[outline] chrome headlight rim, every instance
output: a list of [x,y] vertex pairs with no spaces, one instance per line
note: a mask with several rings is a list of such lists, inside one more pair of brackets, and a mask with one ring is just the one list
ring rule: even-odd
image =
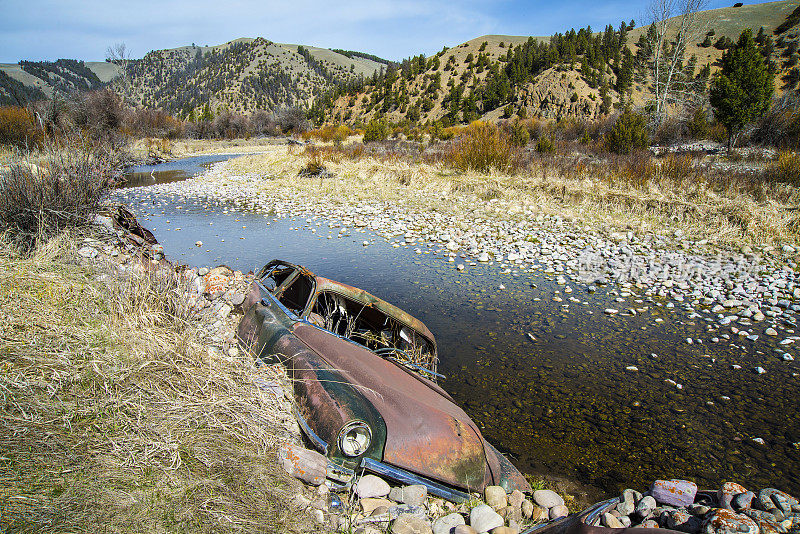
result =
[[[368,449],[371,444],[372,438],[372,432],[369,424],[361,420],[353,420],[346,423],[339,432],[338,439],[339,450],[346,456],[355,458],[364,454]],[[352,454],[345,449],[345,440],[349,434],[354,431],[361,431],[366,438],[362,449],[355,454]]]

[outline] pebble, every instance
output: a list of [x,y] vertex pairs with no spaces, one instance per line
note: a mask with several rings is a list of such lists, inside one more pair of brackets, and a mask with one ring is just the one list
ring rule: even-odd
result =
[[480,533],[489,531],[500,526],[504,526],[504,521],[502,517],[489,506],[485,504],[481,504],[471,509],[470,514],[470,526]]
[[389,493],[389,499],[406,504],[417,506],[422,505],[427,498],[427,488],[423,485],[408,485],[410,486],[398,487],[393,487]]
[[452,530],[459,525],[465,525],[465,521],[462,515],[458,513],[451,513],[434,521],[432,525],[433,534],[451,534]]
[[550,509],[556,506],[564,505],[564,499],[554,491],[545,489],[546,490],[538,490],[534,491],[533,498],[534,502],[540,506]]
[[496,511],[507,506],[508,502],[505,489],[499,486],[486,486],[484,493],[484,499],[486,503]]
[[433,534],[433,533],[430,523],[426,520],[411,514],[402,514],[397,517],[392,524],[391,530],[392,534]]
[[388,483],[384,480],[377,476],[368,474],[360,478],[355,486],[355,490],[359,498],[379,497],[383,497],[388,495],[391,489]]
[[98,250],[91,247],[83,247],[78,250],[78,254],[82,257],[90,259],[95,258],[99,254]]

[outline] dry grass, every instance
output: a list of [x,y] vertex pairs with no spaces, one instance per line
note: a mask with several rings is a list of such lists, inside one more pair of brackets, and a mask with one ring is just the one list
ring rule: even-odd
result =
[[283,504],[296,487],[277,467],[274,456],[280,423],[273,399],[254,386],[253,379],[263,373],[248,363],[213,354],[198,342],[194,326],[185,319],[186,308],[175,276],[138,276],[101,282],[96,271],[75,263],[71,236],[62,234],[25,255],[3,241],[0,246],[0,443],[0,530],[39,532],[135,532],[300,531],[305,529]]
[[792,185],[743,177],[728,180],[725,175],[711,176],[691,165],[689,158],[675,155],[660,161],[639,155],[606,159],[600,166],[586,163],[585,158],[544,156],[529,162],[518,174],[465,172],[454,170],[434,158],[393,154],[375,155],[344,150],[324,156],[325,167],[333,176],[325,180],[297,179],[298,172],[305,163],[302,152],[282,147],[274,147],[264,154],[241,157],[225,163],[223,172],[233,175],[256,175],[270,179],[262,181],[265,192],[278,198],[310,197],[334,205],[374,201],[402,204],[421,211],[432,210],[464,218],[480,212],[483,216],[519,220],[538,213],[554,215],[598,229],[611,227],[660,232],[680,229],[689,236],[721,245],[739,246],[743,243],[768,244],[799,241],[793,208],[800,200],[798,190]]

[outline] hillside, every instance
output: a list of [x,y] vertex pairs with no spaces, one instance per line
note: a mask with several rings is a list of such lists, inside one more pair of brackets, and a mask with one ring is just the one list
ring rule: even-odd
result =
[[[465,122],[479,118],[493,120],[514,115],[550,119],[595,119],[619,107],[622,100],[643,106],[652,96],[643,79],[646,60],[637,45],[648,29],[623,22],[616,28],[610,25],[600,32],[587,28],[557,34],[549,38],[499,35],[487,35],[441,51],[430,57],[419,56],[405,60],[397,72],[388,71],[386,76],[370,80],[362,86],[337,91],[317,103],[313,112],[316,122],[349,122],[368,121],[380,114],[390,120]],[[763,26],[763,48],[776,68],[776,93],[796,89],[798,81],[797,25],[800,14],[796,1],[783,1],[711,10],[699,14],[700,39],[688,46],[683,66],[688,83],[700,88],[705,87],[726,44],[736,40],[744,28],[752,28],[755,36]]]
[[96,89],[102,87],[118,74],[119,68],[115,65],[105,62],[88,62],[66,59],[60,59],[54,62],[41,62],[21,61],[17,64],[0,64],[0,105],[18,104],[33,100],[52,97],[55,91],[66,93]]
[[127,78],[118,78],[112,85],[132,102],[145,107],[158,108],[184,116],[202,113],[207,103],[212,114],[225,110],[248,114],[258,110],[269,111],[288,106],[308,106],[317,95],[341,83],[372,74],[381,67],[380,63],[357,56],[349,57],[330,50],[299,45],[275,43],[262,38],[244,38],[213,47],[200,47],[194,46],[149,52],[143,59],[129,62],[126,67]]
[[370,76],[389,62],[360,52],[338,51],[300,45],[275,43],[262,38],[242,38],[218,46],[208,47],[189,46],[148,52],[143,58],[126,61],[124,72],[118,65],[107,62],[86,62],[61,59],[55,62],[34,62],[22,61],[18,64],[0,64],[0,105],[51,97],[55,91],[66,93],[99,88],[109,83],[133,104],[188,116],[193,110],[200,114],[207,103],[212,114],[225,109],[236,112],[251,113],[257,110],[269,111],[281,107],[310,105],[315,96],[339,84]]

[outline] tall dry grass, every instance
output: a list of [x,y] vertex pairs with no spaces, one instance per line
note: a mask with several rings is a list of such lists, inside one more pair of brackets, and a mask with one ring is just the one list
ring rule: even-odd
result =
[[144,275],[98,281],[98,271],[76,263],[72,236],[65,234],[41,243],[30,255],[15,249],[5,239],[0,245],[0,492],[0,527],[3,531],[70,532],[218,532],[222,531],[265,532],[303,531],[305,527],[284,505],[297,484],[277,469],[274,453],[282,425],[273,398],[256,388],[252,381],[270,371],[255,369],[249,360],[236,360],[209,352],[198,340],[195,326],[186,319],[186,308],[179,282],[173,275]]
[[295,199],[298,195],[332,205],[377,201],[402,204],[416,210],[446,213],[462,219],[477,211],[512,220],[524,218],[526,212],[550,214],[597,228],[612,227],[658,232],[680,229],[688,235],[722,245],[739,247],[742,243],[771,244],[800,241],[797,230],[800,226],[794,207],[800,203],[800,189],[772,178],[769,172],[757,173],[710,169],[701,161],[687,155],[673,155],[655,159],[642,150],[626,155],[600,155],[573,153],[537,154],[529,150],[512,172],[481,172],[454,168],[446,156],[453,145],[438,143],[421,152],[413,147],[381,151],[380,145],[373,144],[357,151],[350,147],[328,147],[324,156],[325,166],[330,175],[323,182],[295,179],[306,159],[301,153],[278,146],[261,155],[245,156],[225,163],[223,172],[233,175],[254,175],[271,178],[260,182],[265,192],[276,198]]

